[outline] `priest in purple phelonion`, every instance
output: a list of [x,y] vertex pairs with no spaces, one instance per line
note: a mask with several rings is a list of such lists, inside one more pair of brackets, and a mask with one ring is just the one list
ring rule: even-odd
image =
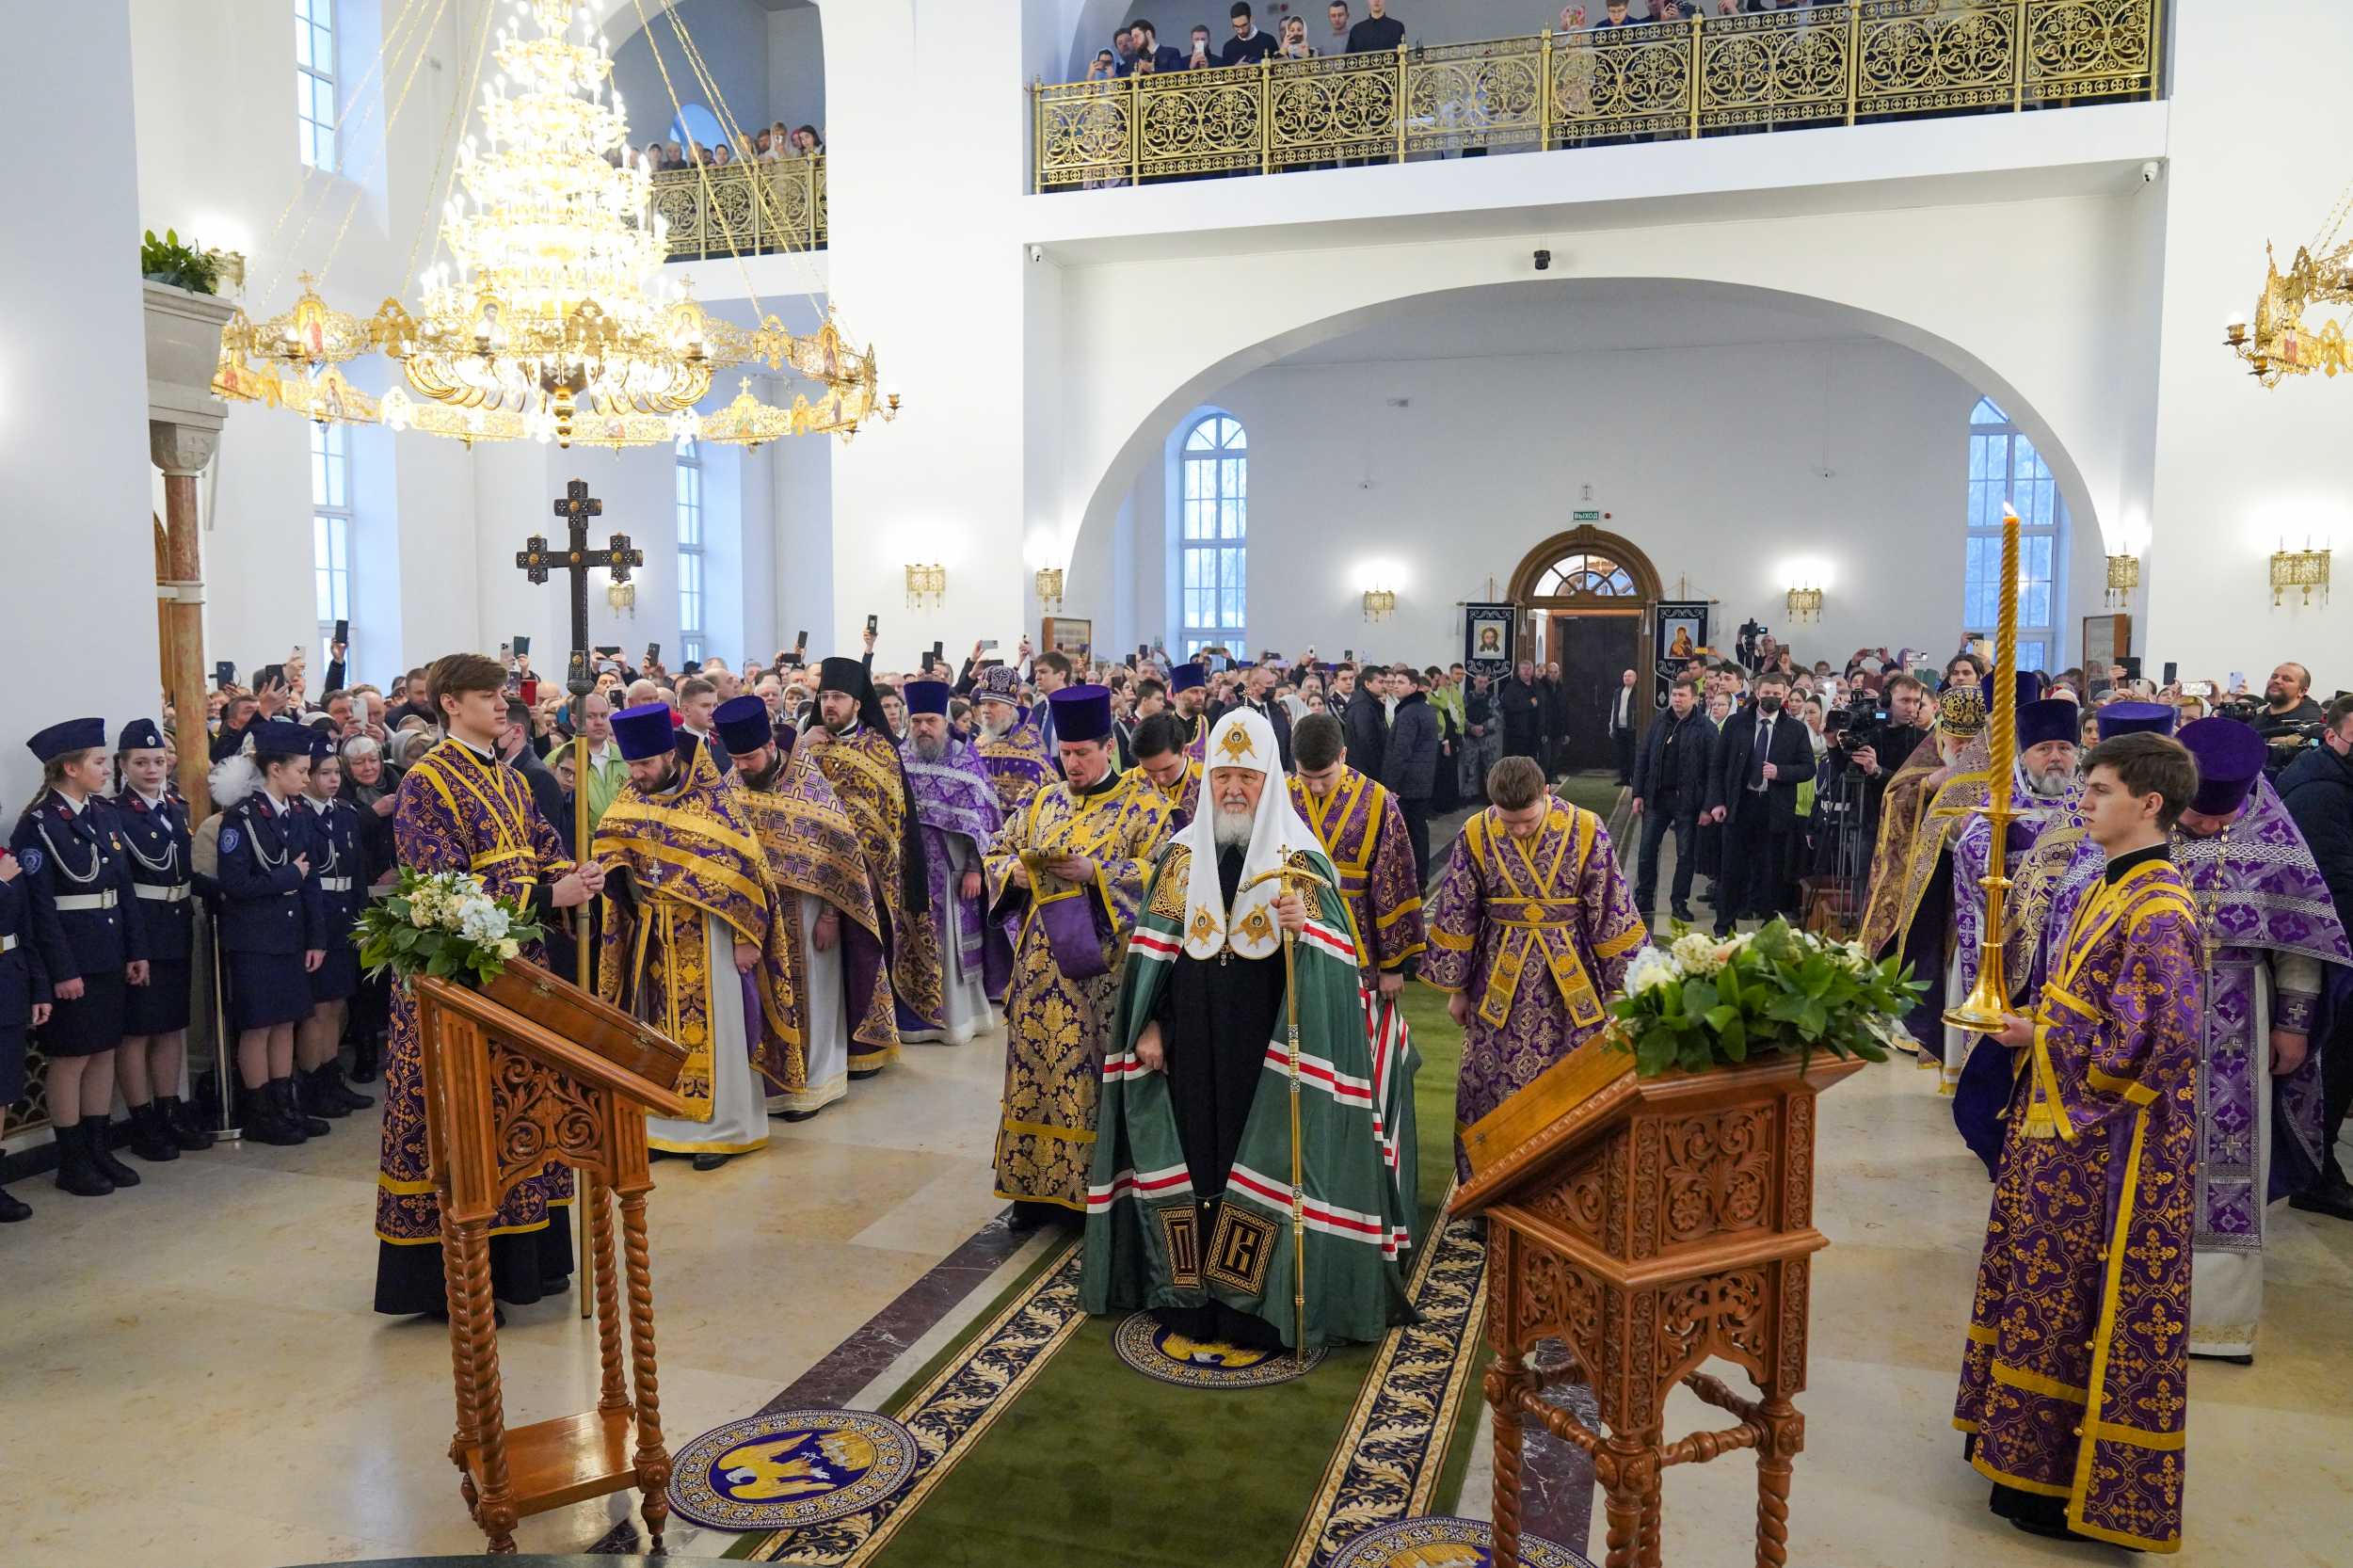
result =
[[2267,749],[2262,735],[2236,720],[2216,716],[2185,725],[2177,737],[2199,763],[2201,786],[2173,831],[2171,856],[2199,906],[2206,1000],[2197,1093],[2199,1133],[2189,1345],[2190,1354],[2251,1363],[2263,1304],[2266,1205],[2301,1188],[2321,1163],[2321,1011],[2353,989],[2353,950],[2307,841],[2263,773]]
[[1009,818],[1022,808],[1038,790],[1061,776],[1042,732],[1021,704],[1019,672],[1001,664],[984,670],[971,692],[976,730],[972,743],[979,762],[996,789],[1003,814]]
[[968,741],[950,727],[949,710],[952,688],[944,681],[915,679],[902,687],[910,733],[900,748],[924,843],[929,887],[929,913],[936,937],[923,951],[941,968],[937,983],[924,991],[940,999],[936,1016],[920,1016],[903,1000],[897,1017],[903,1041],[962,1044],[995,1026],[990,999],[1001,993],[1011,972],[1010,920],[990,921],[984,914],[982,860],[1004,822],[997,793]]

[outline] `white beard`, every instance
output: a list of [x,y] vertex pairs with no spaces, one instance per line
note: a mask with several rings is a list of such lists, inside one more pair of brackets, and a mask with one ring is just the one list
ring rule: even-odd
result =
[[1255,812],[1245,809],[1231,810],[1219,807],[1214,815],[1212,825],[1214,841],[1220,850],[1247,848],[1255,824]]
[[982,706],[979,718],[980,729],[984,738],[992,740],[1000,739],[1011,729],[1016,718],[1015,712],[1000,704],[992,702]]
[[2057,798],[2064,795],[2074,775],[2072,768],[2055,767],[2041,774],[2028,773],[2028,780],[2034,794],[2043,798]]

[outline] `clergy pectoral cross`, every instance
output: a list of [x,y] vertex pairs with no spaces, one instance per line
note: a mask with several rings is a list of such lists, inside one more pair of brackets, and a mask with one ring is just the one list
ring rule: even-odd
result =
[[644,556],[622,533],[611,535],[607,549],[593,551],[587,545],[587,520],[601,516],[601,502],[590,496],[586,481],[576,479],[568,483],[566,497],[553,502],[553,514],[568,520],[568,539],[562,551],[551,551],[545,536],[534,534],[515,558],[533,584],[546,584],[552,569],[568,571],[570,577],[571,645],[568,687],[574,696],[585,696],[589,689],[587,645],[587,573],[596,568],[609,568],[616,583],[627,583],[631,569],[644,564]]

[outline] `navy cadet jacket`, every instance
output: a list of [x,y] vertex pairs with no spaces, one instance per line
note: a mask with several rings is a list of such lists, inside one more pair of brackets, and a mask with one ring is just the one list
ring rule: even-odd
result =
[[283,954],[325,949],[323,916],[314,877],[304,873],[294,862],[311,850],[308,831],[294,814],[310,810],[299,803],[281,808],[272,804],[266,791],[257,790],[224,813],[218,844],[217,875],[224,900],[218,936],[224,951]]
[[287,813],[302,833],[297,854],[307,856],[321,919],[323,939],[311,945],[324,949],[349,946],[353,927],[368,896],[357,808],[342,798],[331,800],[324,813],[307,798],[291,804]]
[[[32,939],[32,907],[24,875],[0,883],[0,1041],[8,1038],[12,1031],[20,1035],[28,1025],[31,1006],[50,1003],[54,998],[39,947]],[[7,1062],[0,1060],[0,1082],[7,1082],[10,1069]]]
[[130,906],[136,900],[130,861],[113,808],[94,796],[78,812],[55,790],[44,790],[20,817],[10,845],[24,872],[19,881],[30,896],[32,938],[52,986],[122,968],[149,957],[143,928]]
[[112,799],[115,817],[130,858],[137,909],[133,919],[143,931],[151,961],[185,962],[193,952],[194,900],[198,890],[193,869],[191,834],[186,805],[179,795],[168,791],[152,806],[136,791],[127,789]]

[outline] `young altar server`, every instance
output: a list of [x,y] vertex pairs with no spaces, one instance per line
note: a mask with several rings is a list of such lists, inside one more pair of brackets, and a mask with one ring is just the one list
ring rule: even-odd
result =
[[2179,1550],[2185,1468],[2186,1368],[2201,988],[2200,928],[2193,892],[2167,856],[2170,830],[2198,790],[2197,767],[2180,743],[2144,731],[2103,742],[2086,756],[2081,812],[2089,837],[2107,857],[2100,881],[2079,902],[2030,1017],[2009,1015],[1995,1039],[2017,1054],[2006,1136],[1970,1319],[1955,1418],[1975,1466],[1993,1482],[1991,1509],[2028,1533],[2100,1541],[2156,1552]]
[[[1530,757],[1506,757],[1487,776],[1488,808],[1465,822],[1430,904],[1421,979],[1448,995],[1449,1015],[1465,1031],[1455,1111],[1458,1128],[1478,1121],[1602,1029],[1633,954],[1649,937],[1599,816],[1549,794],[1541,768]],[[1457,1174],[1469,1170],[1457,1137]]]

